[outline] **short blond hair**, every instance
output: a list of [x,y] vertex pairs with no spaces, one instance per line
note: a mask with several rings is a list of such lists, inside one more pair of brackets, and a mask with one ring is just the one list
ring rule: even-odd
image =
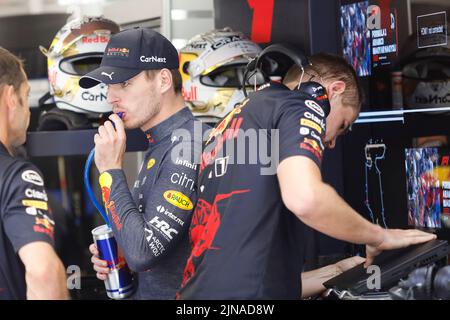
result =
[[[311,65],[307,65],[305,68],[305,73],[317,77],[316,81],[320,82],[320,79],[324,81],[344,81],[346,88],[342,95],[342,101],[344,105],[350,106],[358,112],[360,111],[363,98],[363,93],[358,81],[356,73],[350,64],[343,58],[339,56],[325,53],[312,55],[310,58]],[[301,69],[295,65],[290,68],[283,80],[285,84],[293,82],[298,82],[301,75]]]

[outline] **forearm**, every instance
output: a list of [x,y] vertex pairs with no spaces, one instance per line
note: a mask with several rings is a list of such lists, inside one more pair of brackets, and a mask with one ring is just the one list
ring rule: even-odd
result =
[[109,199],[104,199],[105,205],[111,228],[113,229],[116,240],[123,252],[129,267],[135,272],[143,271],[151,267],[151,265],[157,261],[159,257],[153,255],[147,243],[145,234],[146,224],[143,213],[139,212],[129,190],[125,176],[122,170],[109,170],[108,172],[113,178],[113,182],[111,187]]
[[332,187],[324,183],[316,184],[312,192],[314,198],[313,205],[311,205],[307,214],[301,215],[301,219],[304,223],[313,228],[334,238],[345,241],[357,244],[365,244],[376,245],[382,242],[383,238],[383,228],[371,223],[362,217],[347,204],[336,192]]
[[323,283],[336,276],[340,274],[340,270],[337,266],[333,264],[334,265],[329,265],[322,268],[302,273],[301,276],[302,285],[302,289],[301,298],[307,298],[319,294],[326,289],[323,285]]
[[27,299],[30,300],[65,300],[69,298],[64,267],[61,262],[57,261],[50,265],[43,267],[27,269],[26,271]]

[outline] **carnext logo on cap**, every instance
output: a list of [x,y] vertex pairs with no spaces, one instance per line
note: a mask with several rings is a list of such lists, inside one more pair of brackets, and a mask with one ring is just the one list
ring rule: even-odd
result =
[[141,62],[148,62],[146,63],[153,62],[166,63],[166,58],[156,57],[158,56],[153,56],[149,57],[141,56],[140,59]]

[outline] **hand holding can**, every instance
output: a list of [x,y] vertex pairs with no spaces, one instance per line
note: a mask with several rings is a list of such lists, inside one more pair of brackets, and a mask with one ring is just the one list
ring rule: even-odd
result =
[[[132,273],[129,269],[123,256],[120,252],[112,231],[107,225],[103,225],[92,230],[93,238],[98,251],[98,257],[102,260],[106,261],[107,266],[109,270],[106,275],[106,279],[104,281],[108,297],[112,299],[124,299],[132,295],[134,289]],[[97,268],[96,271],[100,273],[106,273],[106,270]],[[93,260],[94,264],[97,266],[102,263]]]

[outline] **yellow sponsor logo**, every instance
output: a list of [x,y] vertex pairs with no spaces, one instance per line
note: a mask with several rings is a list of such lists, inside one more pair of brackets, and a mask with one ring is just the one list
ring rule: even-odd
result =
[[99,183],[101,188],[111,188],[112,182],[112,177],[108,172],[104,172],[100,175],[99,179]]
[[175,206],[183,210],[190,210],[193,208],[193,204],[189,198],[182,193],[177,191],[171,190],[164,192],[163,196],[166,201]]
[[319,125],[312,121],[307,119],[303,119],[303,117],[300,122],[300,124],[306,126],[315,130],[320,134],[322,133],[322,129]]
[[37,209],[46,210],[46,211],[48,210],[48,206],[47,202],[43,201],[31,200],[22,200],[22,204],[27,207],[33,207]]
[[147,170],[148,170],[154,166],[155,162],[156,162],[154,158],[153,158],[149,160],[147,164]]

